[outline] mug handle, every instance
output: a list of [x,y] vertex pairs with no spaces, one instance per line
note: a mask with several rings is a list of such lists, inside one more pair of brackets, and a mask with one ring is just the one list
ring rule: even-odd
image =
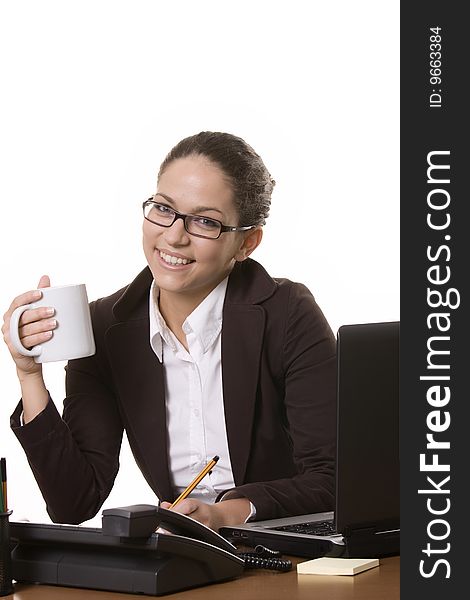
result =
[[35,308],[33,304],[28,304],[16,308],[13,312],[10,321],[10,337],[13,345],[18,352],[24,356],[31,356],[35,357],[40,355],[42,350],[41,345],[37,345],[29,350],[25,348],[22,344],[20,340],[18,329],[19,323],[20,318],[24,311],[33,308]]

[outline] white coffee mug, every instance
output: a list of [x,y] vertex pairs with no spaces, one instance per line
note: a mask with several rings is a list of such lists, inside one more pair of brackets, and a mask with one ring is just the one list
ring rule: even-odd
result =
[[[90,356],[95,353],[95,345],[85,284],[59,286],[41,288],[42,298],[32,303],[16,308],[12,314],[10,324],[10,335],[13,345],[18,352],[25,356],[33,356],[36,363],[42,363],[74,359]],[[18,329],[20,317],[25,310],[41,307],[53,307],[55,311],[53,318],[57,320],[57,325],[53,332],[53,336],[49,340],[30,349],[25,348],[20,341]]]

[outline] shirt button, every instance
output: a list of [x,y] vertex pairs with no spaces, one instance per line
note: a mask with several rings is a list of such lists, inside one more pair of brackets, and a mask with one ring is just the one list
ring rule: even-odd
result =
[[199,417],[200,413],[201,412],[197,409],[193,409],[195,410],[193,412],[195,417]]

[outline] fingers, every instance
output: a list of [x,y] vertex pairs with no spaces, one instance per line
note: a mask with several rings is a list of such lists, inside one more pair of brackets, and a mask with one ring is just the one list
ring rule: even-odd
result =
[[[224,504],[222,503],[218,503],[214,505],[211,505],[199,500],[192,498],[186,498],[180,502],[173,508],[171,510],[190,517],[211,528],[217,531],[218,528],[221,524],[218,504]],[[170,508],[171,504],[168,502],[161,502],[160,506],[164,508]]]
[[5,316],[12,313],[16,308],[32,303],[40,299],[42,295],[42,292],[35,290],[31,290],[22,294],[21,294],[14,299],[9,308]]
[[30,348],[38,344],[43,343],[51,338],[53,334],[53,330],[57,327],[57,323],[55,319],[41,319],[41,320],[19,328],[19,334],[21,342],[25,348]]
[[40,279],[38,284],[38,288],[41,288],[50,287],[50,279],[48,275],[42,275]]
[[[54,313],[54,309],[51,307],[39,307],[37,308],[25,310],[21,316],[19,324],[21,328],[31,323],[44,319],[50,318]],[[22,294],[15,298],[7,311],[4,315],[4,322],[9,323],[12,313],[16,308],[30,304],[40,299],[42,293],[36,289]],[[25,336],[31,333],[35,333],[38,331],[26,330]]]
[[[42,296],[42,292],[38,289],[36,290],[31,290],[16,297],[11,304],[8,310],[4,315],[4,319],[10,316],[13,311],[20,306],[27,305],[39,300]],[[54,313],[49,311],[49,307],[43,307],[43,308],[24,312],[20,320],[21,325],[50,316]],[[48,275],[43,275],[39,281],[38,288],[50,287],[50,279]]]
[[[38,307],[40,308],[26,310],[22,315],[20,321],[20,328],[29,326],[28,324],[34,323],[44,319],[47,319],[53,316],[55,311],[53,307]],[[28,335],[29,332],[35,333],[36,331],[28,329],[27,327],[25,335]]]
[[[37,308],[25,310],[21,316],[19,323],[19,335],[23,345],[27,348],[46,341],[52,337],[52,332],[57,326],[57,322],[53,319],[54,311],[53,307],[40,307]],[[2,332],[7,346],[9,342],[9,331],[11,316],[16,308],[33,303],[41,298],[42,294],[41,290],[31,290],[16,297],[13,301],[3,317],[4,321],[2,327]],[[39,282],[39,286],[45,287],[50,283],[49,276],[42,276]]]
[[[174,511],[182,514],[189,515],[195,512],[199,508],[200,502],[196,500],[192,499],[184,499],[178,503],[175,507],[171,508]],[[159,504],[163,508],[170,509],[171,506],[171,503],[164,501]]]
[[[4,321],[2,327],[2,331],[4,335],[6,342],[6,337],[8,337],[8,333],[9,329],[11,316],[14,310],[19,307],[29,304],[40,298],[42,292],[36,291],[30,291],[20,295],[14,299],[7,311],[3,316]],[[21,315],[21,321],[24,322],[25,314]]]

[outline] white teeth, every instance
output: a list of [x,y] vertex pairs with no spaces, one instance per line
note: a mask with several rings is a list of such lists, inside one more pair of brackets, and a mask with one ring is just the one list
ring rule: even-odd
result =
[[193,262],[192,260],[179,258],[166,254],[161,251],[159,253],[161,258],[168,264],[177,265],[175,264],[182,265],[180,264],[185,265],[190,263]]

